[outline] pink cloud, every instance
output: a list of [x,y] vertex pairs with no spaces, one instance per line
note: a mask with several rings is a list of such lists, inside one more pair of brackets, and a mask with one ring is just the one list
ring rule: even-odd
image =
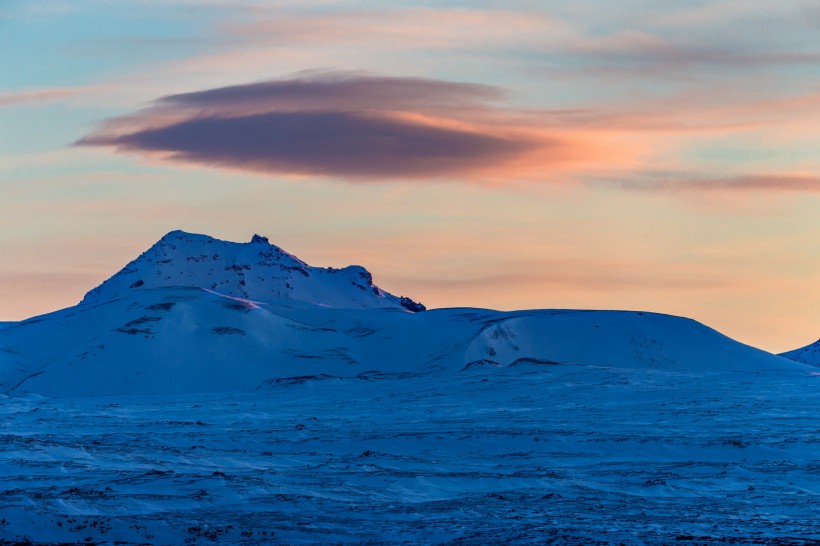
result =
[[[76,143],[83,146],[101,146],[168,164],[238,170],[264,175],[297,178],[309,176],[360,181],[422,180],[459,180],[504,185],[522,181],[567,185],[592,180],[610,180],[627,189],[664,190],[763,190],[815,191],[811,162],[795,163],[790,173],[754,173],[754,166],[746,177],[724,173],[697,175],[684,174],[696,170],[679,159],[680,152],[696,138],[705,139],[742,135],[745,146],[763,146],[767,135],[806,137],[817,133],[809,114],[818,104],[817,93],[736,103],[727,95],[692,89],[640,103],[617,103],[566,109],[518,109],[505,106],[506,92],[498,87],[423,78],[381,76],[358,72],[303,72],[289,78],[219,87],[161,97],[139,112],[108,120]],[[661,171],[676,173],[673,177],[651,175]]]
[[400,78],[336,72],[302,75],[295,78],[224,87],[163,97],[141,112],[110,120],[76,143],[83,146],[111,146],[118,151],[142,154],[173,162],[242,170],[273,175],[314,175],[355,180],[426,179],[446,177],[491,179],[552,176],[564,169],[576,169],[579,165],[607,161],[612,164],[629,155],[629,146],[603,143],[601,136],[583,132],[556,131],[529,121],[520,113],[493,105],[505,95],[502,90],[493,87],[420,78]]
[[0,108],[23,103],[29,103],[48,102],[62,100],[76,95],[80,90],[72,88],[48,88],[46,89],[36,89],[0,94]]
[[742,190],[750,191],[785,192],[820,192],[820,176],[804,174],[782,174],[774,173],[757,175],[717,176],[709,176],[680,173],[648,173],[643,176],[620,180],[611,180],[611,182],[625,189],[647,191],[690,192],[695,191],[724,192]]

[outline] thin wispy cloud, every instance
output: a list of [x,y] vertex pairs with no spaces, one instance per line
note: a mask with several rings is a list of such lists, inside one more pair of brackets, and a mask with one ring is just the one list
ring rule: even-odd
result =
[[469,83],[451,82],[421,78],[383,77],[354,72],[307,72],[290,79],[268,81],[237,85],[167,96],[156,101],[158,106],[212,110],[219,113],[298,110],[391,110],[408,109],[428,111],[450,110],[457,108],[483,106],[486,102],[504,98],[504,92],[496,87]]
[[[820,50],[810,42],[787,40],[769,24],[773,16],[778,27],[806,25],[809,10],[765,9],[759,5],[746,9],[739,3],[719,4],[721,16],[708,18],[710,11],[688,9],[684,6],[646,6],[639,11],[626,10],[642,21],[627,28],[609,28],[608,10],[591,9],[582,2],[579,7],[555,6],[546,12],[532,9],[469,9],[393,8],[378,10],[298,11],[285,13],[260,7],[254,11],[254,17],[224,25],[221,32],[235,41],[264,49],[268,54],[292,46],[377,47],[451,52],[484,57],[528,51],[530,59],[538,59],[555,72],[571,77],[651,76],[664,79],[693,71],[720,73],[727,70],[738,72],[817,65],[820,61]],[[692,19],[699,21],[694,29],[692,24],[681,24]],[[735,22],[726,25],[727,17]]]
[[748,44],[702,43],[689,39],[670,40],[656,33],[630,31],[603,37],[586,37],[560,52],[564,55],[575,58],[587,70],[592,69],[608,74],[619,71],[642,73],[655,73],[659,76],[700,68],[707,68],[727,70],[738,69],[751,69],[759,67],[780,67],[788,65],[820,65],[820,49],[812,49],[771,51],[764,48],[751,48]]
[[78,90],[70,88],[54,88],[50,89],[36,89],[7,93],[0,93],[0,108],[8,106],[17,105],[27,103],[39,103],[57,101],[70,97],[77,94]]
[[792,174],[754,174],[730,176],[709,176],[686,173],[650,173],[643,176],[637,176],[631,179],[610,180],[606,182],[628,190],[647,191],[679,192],[706,191],[716,192],[753,191],[776,192],[815,192],[820,193],[820,176],[816,175]]

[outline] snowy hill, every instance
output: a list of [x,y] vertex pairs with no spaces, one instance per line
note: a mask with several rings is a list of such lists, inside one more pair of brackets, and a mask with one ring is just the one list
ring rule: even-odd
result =
[[243,244],[219,240],[205,235],[174,231],[167,234],[149,249],[104,283],[87,293],[81,304],[87,305],[111,301],[137,290],[160,287],[179,286],[209,289],[229,296],[266,301],[295,300],[336,307],[372,308],[376,307],[403,308],[413,311],[424,310],[423,306],[408,299],[394,296],[373,285],[371,273],[359,266],[351,266],[341,269],[312,267],[278,247],[269,243],[267,238],[255,234],[249,243]]
[[692,320],[642,312],[545,310],[506,312],[477,309],[443,309],[414,314],[417,304],[377,288],[364,268],[315,269],[257,236],[248,244],[230,243],[202,235],[172,232],[102,285],[89,292],[81,305],[0,328],[0,394],[32,393],[49,396],[74,396],[249,391],[300,378],[353,377],[383,374],[470,374],[510,370],[533,371],[564,365],[714,372],[801,368],[801,364],[740,344]]
[[783,353],[780,354],[780,356],[799,362],[815,366],[820,366],[820,340],[815,342],[804,347]]
[[592,311],[549,311],[502,312],[474,309],[442,309],[413,314],[400,309],[335,309],[297,302],[286,305],[257,304],[193,288],[150,288],[102,305],[83,305],[25,321],[0,331],[0,393],[13,394],[28,392],[49,396],[90,396],[104,394],[166,394],[264,389],[284,381],[391,374],[434,374],[445,376],[506,371],[532,372],[564,365],[690,371],[756,371],[768,369],[798,369],[804,366],[740,344],[692,320],[648,313]]

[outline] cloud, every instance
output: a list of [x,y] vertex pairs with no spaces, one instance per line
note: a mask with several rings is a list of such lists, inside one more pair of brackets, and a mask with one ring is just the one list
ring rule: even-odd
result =
[[475,84],[451,82],[421,78],[399,77],[381,77],[355,72],[307,72],[296,78],[230,86],[163,97],[156,102],[162,105],[176,107],[191,107],[233,112],[296,109],[348,110],[355,109],[415,109],[439,111],[459,107],[481,105],[487,101],[503,99],[504,93],[500,88]]
[[671,40],[650,32],[622,32],[610,36],[595,38],[587,37],[564,52],[569,55],[576,55],[592,63],[596,70],[610,71],[615,70],[656,71],[660,74],[672,71],[688,69],[695,66],[710,66],[722,69],[735,68],[747,68],[765,66],[806,65],[812,66],[820,63],[820,51],[810,50],[800,50],[767,51],[762,49],[751,49],[747,43],[729,45],[701,44],[694,40],[681,38]]
[[95,132],[76,142],[83,146],[113,146],[117,151],[156,154],[173,161],[281,175],[316,175],[352,179],[431,178],[445,176],[468,176],[503,165],[527,154],[552,147],[559,151],[561,144],[496,122],[503,110],[489,106],[490,101],[502,99],[503,91],[492,87],[419,78],[396,78],[337,72],[305,74],[291,79],[238,85],[162,97],[145,110],[104,123]]
[[711,177],[700,175],[673,173],[650,173],[628,180],[613,180],[607,181],[627,190],[676,192],[699,191],[732,191],[736,190],[778,192],[820,192],[820,176],[799,174],[769,174],[757,175],[717,176]]
[[388,49],[407,48],[430,50],[463,51],[476,48],[485,51],[501,48],[519,48],[526,45],[553,43],[572,37],[575,31],[570,25],[548,14],[533,10],[514,9],[422,7],[404,8],[392,6],[370,10],[352,9],[348,8],[327,10],[305,9],[284,10],[270,7],[254,10],[252,17],[234,19],[222,25],[220,32],[240,41],[278,45],[313,44],[323,47],[330,43],[338,46],[379,44]]
[[146,129],[123,135],[90,137],[82,140],[83,145],[115,145],[119,150],[171,152],[171,159],[206,165],[233,167],[257,172],[336,176],[349,178],[392,177],[415,178],[455,174],[500,161],[525,151],[532,146],[530,142],[511,140],[474,132],[426,125],[383,116],[346,112],[268,112],[236,117],[203,117],[183,120],[164,127]]
[[[733,138],[733,146],[767,146],[766,135],[804,139],[814,133],[808,114],[817,103],[817,93],[813,93],[727,106],[719,96],[716,103],[697,104],[690,92],[642,104],[610,105],[601,108],[519,109],[504,107],[505,91],[496,87],[423,78],[388,77],[356,72],[302,72],[290,78],[214,88],[162,96],[141,111],[108,120],[75,144],[100,147],[176,164],[235,170],[281,177],[317,177],[355,181],[428,180],[446,179],[498,184],[527,182],[567,185],[599,180],[625,189],[668,192],[729,190],[818,191],[810,160],[775,175],[734,176],[726,173],[741,171],[740,164],[702,175],[676,157],[683,146],[697,136],[714,140]],[[760,166],[749,162],[745,171],[752,173]]]
[[10,93],[0,93],[0,108],[23,103],[36,103],[58,101],[72,96],[78,93],[75,89],[67,88],[52,88],[50,89],[39,89],[27,90]]
[[[486,59],[503,55],[513,59],[526,50],[528,61],[534,60],[552,76],[630,80],[640,75],[640,84],[647,79],[678,80],[682,75],[715,76],[722,80],[727,71],[756,75],[788,67],[798,70],[820,64],[820,52],[809,39],[793,39],[793,34],[782,30],[797,31],[811,20],[808,1],[805,13],[786,6],[773,7],[748,0],[744,2],[709,2],[697,8],[641,5],[640,12],[628,5],[601,10],[584,1],[540,11],[523,6],[500,9],[392,8],[376,10],[290,10],[257,8],[252,17],[234,19],[221,25],[219,33],[262,52],[268,58],[276,52],[317,49],[326,57],[328,48],[341,49],[358,47],[403,54],[408,51],[445,52],[444,59],[457,55]],[[620,13],[622,26],[611,26]]]

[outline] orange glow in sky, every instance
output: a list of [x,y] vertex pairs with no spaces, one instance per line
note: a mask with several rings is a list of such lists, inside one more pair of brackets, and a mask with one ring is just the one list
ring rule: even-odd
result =
[[689,316],[746,343],[777,352],[805,345],[820,336],[820,124],[819,49],[820,11],[815,0],[651,3],[578,1],[539,9],[530,2],[481,3],[481,7],[443,7],[440,2],[379,6],[368,3],[210,2],[192,17],[188,0],[110,5],[93,2],[13,3],[4,9],[0,33],[7,76],[0,85],[0,320],[18,320],[71,305],[170,230],[180,229],[243,242],[257,232],[314,266],[367,266],[379,287],[439,307],[640,309]]

